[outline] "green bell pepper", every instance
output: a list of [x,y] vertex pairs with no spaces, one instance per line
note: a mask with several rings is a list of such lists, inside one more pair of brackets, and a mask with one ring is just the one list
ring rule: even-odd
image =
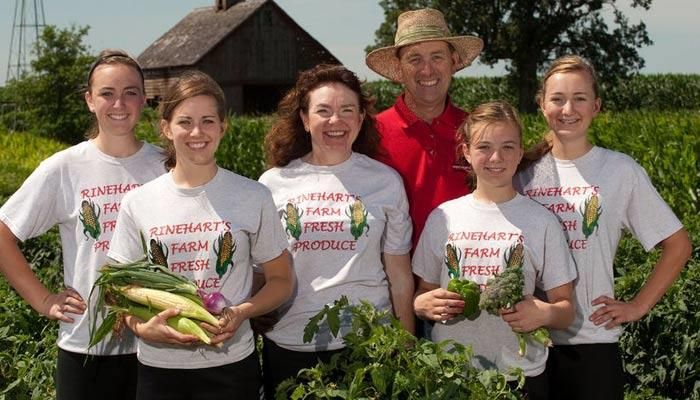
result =
[[459,294],[464,302],[463,316],[470,320],[475,320],[479,316],[481,311],[479,307],[480,293],[480,289],[478,284],[469,280],[465,280],[454,278],[449,281],[447,289],[449,291]]

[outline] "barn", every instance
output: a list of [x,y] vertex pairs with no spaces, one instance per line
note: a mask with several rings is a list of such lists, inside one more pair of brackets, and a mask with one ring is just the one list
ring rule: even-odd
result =
[[150,103],[156,103],[162,97],[170,82],[186,69],[198,69],[212,76],[223,88],[231,111],[238,114],[265,113],[273,111],[284,93],[293,86],[299,71],[310,68],[319,63],[340,63],[332,54],[302,28],[272,0],[216,0],[214,6],[198,8],[192,11],[139,55],[138,60],[144,70],[146,91]]

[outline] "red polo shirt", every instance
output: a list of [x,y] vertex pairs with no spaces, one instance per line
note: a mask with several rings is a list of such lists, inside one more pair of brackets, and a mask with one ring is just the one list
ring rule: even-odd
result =
[[403,179],[410,206],[410,213],[413,220],[413,244],[415,248],[427,218],[431,211],[443,202],[465,195],[471,191],[465,180],[467,176],[463,167],[456,166],[456,131],[467,115],[464,111],[456,107],[448,100],[444,112],[429,124],[416,116],[406,105],[402,93],[393,106],[377,115],[377,128],[381,136],[381,153],[378,159],[397,170]]

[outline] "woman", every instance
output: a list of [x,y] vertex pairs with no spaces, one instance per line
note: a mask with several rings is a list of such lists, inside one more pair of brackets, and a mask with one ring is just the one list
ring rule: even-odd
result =
[[[36,311],[50,319],[59,321],[56,391],[58,399],[134,399],[136,367],[135,344],[131,335],[99,345],[88,353],[89,333],[85,299],[98,275],[98,270],[105,262],[120,203],[125,193],[165,172],[159,149],[136,139],[134,130],[146,101],[142,71],[134,59],[120,50],[104,50],[99,55],[88,73],[85,100],[96,121],[95,127],[88,134],[88,140],[58,153],[43,161],[0,210],[0,269],[9,282]],[[26,240],[43,233],[58,224],[61,238],[65,289],[58,293],[51,293],[35,276],[17,245],[17,240]]]
[[[530,400],[547,399],[547,379],[544,373],[548,350],[542,344],[529,340],[524,355],[519,354],[518,340],[514,332],[530,332],[542,327],[563,329],[573,321],[572,282],[576,276],[573,262],[556,218],[536,203],[517,193],[511,181],[523,154],[521,124],[515,110],[508,103],[496,102],[481,105],[472,111],[458,131],[464,155],[477,182],[473,193],[444,203],[430,214],[413,257],[413,271],[419,278],[414,305],[416,314],[423,319],[443,322],[434,325],[431,338],[435,341],[450,339],[472,346],[474,364],[481,369],[497,368],[506,374],[511,368],[520,368],[525,376],[525,392]],[[446,290],[451,278],[467,279],[485,288],[493,276],[503,273],[506,268],[522,268],[524,279],[523,299],[510,310],[503,310],[501,317],[483,312],[473,320],[461,318],[464,303],[459,294]],[[536,288],[540,293],[533,297]]]
[[[638,320],[649,312],[677,277],[690,255],[690,241],[680,222],[656,191],[642,167],[626,155],[595,146],[589,140],[587,134],[590,124],[600,110],[601,105],[595,71],[587,61],[577,56],[566,56],[555,60],[543,78],[537,100],[549,127],[547,138],[528,154],[528,159],[535,164],[516,176],[516,182],[521,192],[555,212],[567,237],[579,274],[574,289],[576,296],[576,317],[570,328],[552,331],[555,346],[548,362],[553,399],[622,399],[624,378],[618,341],[621,331],[621,324]],[[648,251],[659,245],[663,251],[650,277],[635,298],[628,302],[614,300],[613,262],[623,228],[632,233]]]
[[[332,338],[328,331],[319,332],[309,344],[302,341],[305,324],[327,304],[347,294],[352,303],[364,299],[385,310],[391,307],[405,328],[412,332],[414,321],[411,305],[413,286],[408,254],[411,246],[411,228],[407,202],[401,179],[394,170],[370,158],[377,151],[378,135],[374,127],[370,100],[362,91],[357,76],[342,66],[321,65],[300,74],[295,86],[279,104],[278,117],[265,140],[268,162],[273,167],[261,176],[260,181],[270,188],[288,238],[289,249],[293,257],[298,284],[294,296],[279,312],[281,318],[271,331],[265,334],[263,360],[266,395],[271,399],[277,385],[286,378],[295,376],[300,369],[314,366],[319,359],[326,361],[343,347],[342,337]],[[347,332],[348,321],[343,321],[341,333]]]
[[[211,341],[214,346],[196,345],[196,337],[179,333],[166,324],[167,319],[178,314],[176,309],[165,310],[146,322],[129,316],[125,321],[138,337],[138,376],[137,399],[258,399],[261,386],[259,364],[248,319],[276,308],[290,296],[293,282],[285,240],[269,191],[263,185],[216,166],[215,152],[226,131],[226,105],[223,91],[209,76],[196,70],[182,74],[164,97],[160,106],[160,131],[166,143],[168,173],[134,191],[124,198],[109,257],[121,262],[130,262],[143,257],[142,234],[150,254],[163,254],[170,269],[191,278],[205,294],[223,297],[226,303],[218,326],[202,324],[213,336]],[[255,296],[251,297],[253,262],[264,270],[266,284]]]

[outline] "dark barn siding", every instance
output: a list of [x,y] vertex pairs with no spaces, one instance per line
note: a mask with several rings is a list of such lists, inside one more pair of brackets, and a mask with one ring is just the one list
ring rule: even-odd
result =
[[[231,111],[235,113],[267,113],[274,110],[278,101],[293,84],[299,72],[322,62],[338,63],[337,59],[299,26],[280,8],[272,0],[249,0],[240,3],[226,11],[214,12],[213,8],[195,10],[156,42],[139,57],[146,62],[147,94],[151,98],[160,94],[166,82],[182,70],[183,66],[174,67],[175,62],[167,53],[178,54],[192,64],[184,68],[196,68],[210,74],[224,89]],[[192,58],[185,56],[182,49],[172,49],[173,44],[203,53]],[[211,21],[212,35],[206,35],[207,21]],[[203,42],[199,46],[193,46],[192,40]],[[207,40],[218,40],[218,43],[207,43]],[[158,68],[158,64],[165,64],[169,66]],[[208,45],[210,50],[201,50]],[[188,35],[185,41],[182,35]]]

